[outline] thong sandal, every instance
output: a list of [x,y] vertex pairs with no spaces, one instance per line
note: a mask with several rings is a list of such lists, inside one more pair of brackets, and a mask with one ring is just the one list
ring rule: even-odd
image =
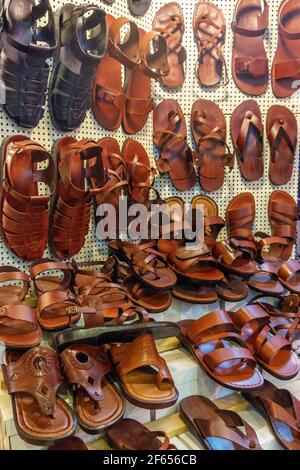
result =
[[36,347],[24,353],[7,352],[5,356],[5,363],[2,367],[4,380],[7,387],[8,392],[11,396],[14,413],[14,417],[15,423],[18,433],[22,439],[34,445],[45,445],[50,444],[54,441],[66,438],[70,436],[75,432],[76,426],[76,420],[69,405],[57,395],[57,391],[62,384],[62,376],[57,356],[55,352],[49,349],[40,347]]
[[56,34],[59,42],[54,60],[53,68],[49,90],[49,109],[53,125],[59,130],[66,132],[72,131],[79,127],[83,122],[90,104],[90,100],[96,67],[105,53],[107,44],[107,32],[104,11],[94,5],[75,5],[71,3],[66,3],[56,13]]
[[[132,68],[136,66],[140,63],[139,43],[139,37],[138,28],[136,24],[124,17],[115,19],[112,15],[106,15],[106,24],[109,31],[108,45],[108,49],[103,58],[97,67],[93,86],[92,99],[92,109],[94,116],[97,121],[104,129],[112,131],[117,130],[120,126],[122,122],[125,102],[125,96],[123,92],[122,77],[122,64],[127,67]],[[121,30],[125,25],[129,25],[129,34],[121,44]]]
[[275,438],[284,449],[291,450],[300,450],[300,434],[299,430],[300,410],[300,403],[298,399],[287,390],[281,388],[279,389],[273,384],[266,380],[265,379],[264,387],[258,392],[243,392],[242,394],[244,398],[248,400],[251,404],[266,420]]
[[[154,451],[174,450],[177,448],[171,444],[166,433],[162,431],[150,431],[142,424],[132,419],[125,418],[108,430],[106,434],[108,441],[112,448],[119,450],[131,450]],[[159,438],[163,438],[162,442]]]
[[229,241],[218,241],[212,249],[212,253],[220,267],[226,272],[228,272],[244,278],[248,278],[257,272],[258,266],[257,262],[253,260],[252,255],[248,251],[237,249],[231,245]]
[[18,125],[28,128],[33,128],[37,126],[44,113],[44,107],[46,99],[48,78],[50,69],[47,60],[53,56],[57,46],[55,37],[53,12],[49,0],[41,0],[37,2],[14,0],[7,0],[1,3],[2,24],[1,47],[1,64],[0,77],[5,98],[3,107],[5,111]]
[[126,68],[125,101],[123,120],[123,125],[124,131],[128,134],[135,134],[143,129],[148,119],[149,114],[154,108],[154,101],[152,97],[151,82],[151,78],[156,79],[169,74],[169,67],[167,57],[167,47],[165,38],[157,32],[153,31],[147,33],[139,28],[139,40],[141,60],[141,64],[133,69]]
[[234,33],[234,41],[232,63],[232,74],[235,82],[238,88],[248,95],[257,96],[262,95],[266,90],[268,85],[269,73],[268,60],[265,49],[264,42],[264,36],[265,32],[268,27],[269,13],[269,8],[266,0],[263,0],[264,8],[262,11],[261,0],[238,0],[236,7],[235,16],[232,24],[232,28]]
[[244,178],[249,181],[257,181],[262,177],[264,172],[263,151],[263,128],[261,111],[255,100],[247,100],[238,106],[233,113],[231,117],[231,136],[237,158],[239,162],[241,172]]
[[171,407],[177,402],[178,396],[178,392],[175,387],[173,379],[164,359],[158,354],[152,334],[143,334],[129,343],[115,345],[111,346],[110,352],[113,364],[117,375],[119,379],[123,394],[129,402],[141,408],[150,409],[161,409]]
[[[18,257],[27,261],[32,261],[42,257],[47,244],[48,230],[49,202],[55,187],[55,172],[53,159],[45,148],[24,136],[16,135],[5,139],[2,145],[2,187],[0,204],[1,208],[0,227],[5,245]],[[51,194],[40,195],[40,183],[43,183]],[[49,163],[45,169],[38,169],[39,163]]]
[[270,146],[271,156],[269,170],[269,177],[272,183],[279,186],[287,184],[290,180],[292,176],[296,150],[298,133],[298,129],[297,120],[293,112],[284,106],[274,105],[269,108],[266,123],[266,130]]
[[289,380],[293,378],[298,374],[300,366],[298,362],[296,354],[292,350],[292,345],[284,338],[274,332],[269,324],[270,317],[267,311],[262,304],[257,304],[253,303],[231,314],[232,321],[240,333],[242,338],[249,349],[253,354],[260,366],[272,375],[280,380]]
[[[255,389],[260,388],[263,384],[263,378],[257,367],[256,362],[252,354],[245,346],[241,337],[236,333],[232,320],[227,312],[219,309],[204,316],[197,320],[184,320],[179,323],[181,334],[180,338],[183,343],[191,352],[200,366],[203,368],[210,378],[222,386],[228,388],[239,391],[245,389]],[[237,343],[233,346],[232,342]]]
[[285,261],[290,260],[296,240],[297,217],[298,211],[296,202],[290,194],[281,190],[274,190],[269,199],[268,210],[269,221],[271,228],[271,236],[268,235],[262,232],[258,232],[254,235],[258,238],[257,245],[260,258],[267,261]]
[[196,177],[191,150],[187,143],[187,129],[183,113],[177,101],[172,99],[163,100],[163,101],[155,107],[153,115],[153,125],[154,141],[159,151],[160,157],[156,162],[158,170],[161,174],[168,174],[175,188],[179,191],[186,191],[194,187],[196,183]]
[[168,259],[170,266],[179,278],[183,278],[183,280],[191,282],[214,284],[220,281],[224,278],[224,274],[216,268],[216,261],[214,257],[210,255],[210,251],[208,247],[204,246],[203,247],[192,249],[181,247],[168,255]]
[[34,283],[35,291],[38,298],[37,305],[37,318],[40,325],[44,330],[51,331],[57,331],[68,327],[77,322],[82,314],[96,312],[90,308],[81,306],[77,297],[74,293],[73,286],[75,271],[74,267],[69,263],[62,263],[49,259],[42,259],[42,260],[32,263],[30,267],[30,276]]
[[142,283],[152,288],[160,290],[167,290],[171,288],[175,285],[177,280],[176,276],[169,267],[165,257],[155,249],[156,243],[154,242],[148,242],[137,245],[126,242],[111,242],[109,245],[109,253],[128,263],[132,271]]
[[296,0],[283,0],[279,8],[278,21],[278,46],[274,58],[272,68],[272,86],[274,95],[278,98],[284,98],[292,96],[300,86],[292,86],[299,80],[300,66],[299,60],[300,38],[300,29],[299,25],[300,17],[300,13],[299,2]]
[[[196,437],[204,447],[205,449],[214,451],[221,450],[242,450],[246,451],[253,450],[262,450],[257,437],[255,430],[235,412],[228,410],[220,409],[210,400],[203,396],[190,396],[182,400],[180,404],[180,416],[186,424],[188,428]],[[240,428],[245,428],[243,432]]]
[[[49,244],[55,256],[61,259],[69,259],[78,254],[84,245],[86,236],[88,235],[92,203],[92,198],[107,189],[105,183],[105,175],[101,153],[101,146],[90,140],[86,139],[79,141],[72,137],[65,137],[58,140],[54,145],[52,150],[53,156],[57,161],[57,168],[58,178],[56,190],[52,203],[50,218]],[[98,182],[100,186],[87,189],[85,181],[92,178]],[[85,167],[85,161],[89,163]]]
[[198,47],[199,55],[199,62],[196,75],[200,84],[209,87],[214,86],[221,82],[222,77],[223,65],[225,69],[225,75],[224,82],[227,86],[229,79],[224,54],[224,49],[226,26],[226,21],[222,12],[217,6],[210,2],[202,1],[195,6],[193,22],[193,26],[195,38]]
[[126,139],[123,145],[122,152],[122,157],[127,169],[127,177],[129,185],[131,199],[135,202],[142,204],[146,204],[149,200],[149,193],[154,181],[154,170],[150,167],[150,163],[148,155],[142,144],[135,140],[131,139]]
[[247,252],[254,258],[257,252],[256,245],[253,233],[253,228],[255,217],[256,208],[255,205],[255,200],[252,193],[245,192],[233,198],[228,205],[226,211],[226,224],[230,245],[236,249]]
[[[208,192],[218,191],[223,186],[224,182],[225,166],[232,170],[234,163],[234,158],[229,149],[226,143],[226,122],[225,117],[218,105],[211,101],[200,99],[193,104],[191,115],[191,125],[193,137],[197,147],[194,153],[194,162],[199,170],[199,178],[201,187]],[[226,149],[228,152],[226,155]]]
[[162,85],[169,89],[179,88],[183,85],[185,78],[185,73],[184,64],[186,63],[187,57],[186,49],[182,45],[183,36],[185,31],[184,18],[183,11],[180,5],[176,2],[172,2],[166,4],[159,9],[153,20],[152,29],[158,32],[166,39],[167,47],[167,56],[170,69],[169,74],[168,74],[160,79]]
[[86,432],[92,434],[97,434],[116,423],[123,415],[125,411],[125,405],[124,400],[116,387],[110,379],[108,375],[112,372],[112,365],[110,360],[105,351],[105,346],[97,347],[81,344],[77,344],[66,349],[60,354],[60,358],[63,368],[63,372],[67,382],[73,386],[73,396],[74,408],[79,426]]

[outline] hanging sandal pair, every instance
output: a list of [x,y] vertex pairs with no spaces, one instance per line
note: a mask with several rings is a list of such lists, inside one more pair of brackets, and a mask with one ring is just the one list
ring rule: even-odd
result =
[[[107,14],[106,20],[109,32],[108,49],[104,58],[97,68],[93,89],[92,105],[94,115],[98,123],[107,130],[116,130],[123,124],[124,131],[129,134],[136,134],[144,127],[154,106],[151,94],[151,78],[156,79],[166,75],[169,71],[167,56],[167,47],[165,39],[156,32],[147,33],[141,29],[133,22],[124,17],[116,19]],[[121,42],[121,33],[125,26],[129,26],[129,33],[124,42]],[[121,72],[122,65],[125,67],[126,82],[123,90]],[[153,45],[154,51],[150,50]]]

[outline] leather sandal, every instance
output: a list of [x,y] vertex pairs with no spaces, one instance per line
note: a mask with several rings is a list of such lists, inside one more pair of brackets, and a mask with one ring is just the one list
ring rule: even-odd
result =
[[127,0],[129,10],[132,15],[139,17],[144,16],[150,8],[152,0]]
[[147,33],[143,30],[139,28],[139,43],[141,60],[141,64],[132,69],[126,67],[125,102],[123,118],[123,129],[128,134],[135,134],[142,130],[146,124],[150,113],[154,108],[154,101],[152,97],[151,79],[158,79],[169,74],[169,68],[167,56],[167,46],[165,38],[157,32],[153,31]]
[[[106,15],[106,23],[109,34],[107,51],[97,67],[93,86],[92,99],[92,110],[95,118],[100,125],[105,129],[112,131],[117,130],[120,126],[122,122],[125,102],[125,96],[123,92],[122,77],[122,65],[132,68],[140,63],[139,42],[139,34],[137,25],[133,22],[124,17],[115,19],[112,15]],[[125,25],[129,25],[129,34],[121,44],[121,30]]]
[[107,32],[104,11],[94,5],[75,5],[71,3],[67,3],[58,10],[55,15],[55,24],[58,46],[54,61],[49,92],[49,109],[53,125],[59,130],[67,132],[77,129],[83,122],[90,105],[90,99],[96,68],[99,62],[105,53],[107,44]]
[[220,409],[209,399],[203,396],[190,396],[182,400],[180,404],[180,415],[183,420],[192,434],[198,439],[205,449],[214,451],[223,450],[237,450],[239,451],[262,450],[257,437],[255,430],[235,412],[228,410]]
[[182,86],[185,80],[185,68],[184,68],[187,58],[186,49],[182,46],[182,42],[185,29],[183,11],[180,5],[176,2],[171,2],[161,7],[157,12],[153,20],[152,26],[153,30],[157,31],[166,39],[167,47],[167,56],[170,69],[169,74],[160,79],[162,85],[169,89],[177,88]]
[[228,313],[223,310],[217,310],[204,316],[197,320],[184,320],[179,322],[181,333],[181,340],[185,346],[190,350],[198,364],[203,368],[210,378],[222,386],[234,390],[255,389],[260,388],[263,384],[263,378],[257,367],[256,362],[252,354],[246,347],[240,335],[236,333],[233,322]]
[[278,272],[279,279],[282,285],[291,292],[300,295],[300,265],[299,261],[295,260],[290,260],[280,265]]
[[62,363],[64,375],[68,384],[73,385],[73,394],[74,410],[80,427],[86,432],[92,434],[97,434],[116,423],[123,415],[125,411],[125,403],[123,398],[116,387],[110,379],[109,375],[112,371],[112,364],[106,352],[104,346],[98,347],[81,344],[76,344],[64,350],[60,355],[60,359]]
[[[52,149],[53,158],[57,159],[57,175],[58,179],[56,191],[53,199],[50,217],[50,222],[49,243],[54,254],[60,259],[68,259],[78,254],[84,245],[85,239],[89,230],[90,216],[93,197],[106,190],[104,171],[100,145],[90,140],[86,139],[79,141],[72,137],[65,137],[58,140],[54,145]],[[86,189],[86,180],[92,178],[100,184],[97,188]],[[86,160],[90,162],[85,169],[85,164]]]
[[72,436],[72,437],[61,440],[48,448],[47,450],[50,451],[87,451],[89,450],[85,443],[78,437],[76,436]]
[[95,309],[81,306],[78,298],[74,292],[74,285],[75,268],[69,263],[63,263],[48,259],[42,259],[31,264],[30,269],[30,276],[33,281],[36,294],[38,298],[37,305],[37,319],[42,329],[49,331],[57,331],[73,325],[79,320],[82,314],[95,313]]
[[241,333],[242,338],[249,349],[253,354],[260,366],[272,375],[280,380],[289,380],[295,377],[299,373],[300,365],[296,355],[292,350],[292,345],[284,338],[274,332],[269,324],[270,317],[267,311],[262,304],[256,304],[254,303],[238,310],[230,315],[237,330]]
[[228,205],[226,211],[226,224],[230,245],[236,249],[247,252],[254,258],[255,258],[257,251],[256,244],[253,233],[253,226],[254,224],[256,211],[255,200],[251,192],[245,192],[233,198]]
[[280,389],[270,382],[265,379],[264,387],[258,392],[242,393],[243,397],[250,402],[253,407],[265,418],[275,438],[284,449],[289,450],[300,451],[300,434],[299,430],[300,410],[300,402],[290,391],[280,388]]
[[153,123],[154,141],[159,150],[160,158],[156,162],[158,170],[161,174],[168,174],[175,188],[179,191],[186,191],[194,187],[196,183],[196,176],[193,164],[192,152],[187,143],[187,129],[183,113],[177,101],[172,99],[168,99],[163,101],[155,107],[153,115]]
[[37,347],[24,352],[7,352],[5,356],[5,363],[2,367],[3,375],[8,392],[11,396],[15,423],[18,433],[22,439],[34,445],[48,445],[55,441],[71,436],[76,430],[76,420],[69,405],[56,394],[62,383],[62,375],[56,353],[48,348]]
[[137,245],[126,242],[111,242],[109,245],[109,254],[117,256],[121,261],[125,261],[130,267],[135,276],[144,284],[152,288],[160,290],[167,290],[171,288],[175,285],[177,280],[176,276],[170,268],[164,255],[155,250],[156,242],[148,242]]
[[214,303],[218,301],[218,295],[215,287],[207,285],[196,285],[188,281],[178,280],[176,286],[172,290],[172,296],[178,300],[188,303],[193,304],[210,304]]
[[249,293],[249,289],[245,280],[237,276],[228,274],[222,281],[219,281],[215,287],[216,292],[219,298],[228,302],[239,302],[247,297]]
[[193,137],[196,144],[196,150],[194,153],[194,162],[199,171],[199,179],[201,187],[208,192],[218,191],[223,186],[224,182],[225,167],[229,167],[230,172],[233,168],[234,164],[234,158],[229,149],[226,143],[226,122],[224,114],[218,106],[212,101],[200,99],[193,104],[191,115],[191,125]]
[[210,249],[204,245],[202,247],[191,249],[184,247],[180,247],[174,252],[169,254],[168,257],[169,264],[180,280],[182,278],[186,281],[198,283],[203,283],[214,284],[220,281],[224,278],[224,274],[216,267],[216,260],[210,253]]
[[[30,286],[30,281],[29,276],[16,268],[8,266],[0,267],[0,342],[5,344],[6,349],[28,349],[39,345],[41,341],[41,330],[37,321],[35,310],[28,306],[25,299]],[[13,282],[15,285],[10,284]]]
[[[169,439],[166,433],[162,431],[150,431],[142,424],[133,419],[125,418],[119,422],[106,432],[106,436],[109,443],[112,448],[118,450],[131,450],[154,451],[174,450],[177,448],[170,443]],[[159,439],[161,437],[163,441]]]
[[290,259],[296,240],[296,231],[298,211],[296,202],[290,194],[281,190],[274,190],[269,199],[268,210],[269,221],[271,228],[271,236],[262,232],[257,232],[254,236],[258,239],[257,246],[259,255],[262,260],[275,262],[286,261]]
[[127,169],[127,175],[130,191],[131,200],[141,204],[146,204],[149,200],[149,193],[154,181],[154,171],[150,166],[150,161],[147,153],[142,144],[135,140],[131,139],[126,139],[123,145],[122,152],[122,157]]
[[[4,0],[1,7],[2,20],[1,51],[1,61],[0,78],[5,95],[3,108],[8,115],[19,125],[26,128],[33,128],[37,126],[44,113],[49,73],[49,66],[47,62],[54,54],[57,45],[54,30],[54,16],[49,0],[41,0],[34,2],[12,0]],[[40,22],[46,20],[41,28]]]
[[[0,203],[1,209],[0,226],[4,243],[18,257],[27,261],[31,261],[42,257],[47,245],[49,202],[55,187],[55,173],[54,164],[50,154],[45,148],[24,136],[17,135],[7,138],[2,145],[2,187]],[[44,183],[51,194],[41,196],[38,183]],[[39,162],[48,162],[47,169],[38,170]]]
[[239,164],[241,172],[244,178],[249,181],[257,181],[262,177],[264,172],[263,151],[263,128],[261,111],[255,100],[247,100],[238,106],[233,113],[231,117],[231,136],[235,151]]
[[265,49],[264,42],[264,34],[268,27],[269,15],[269,8],[266,0],[263,0],[263,10],[260,0],[238,0],[236,7],[232,28],[234,33],[234,41],[232,63],[232,73],[235,83],[240,90],[249,95],[256,96],[262,95],[266,90],[268,85],[269,73],[268,60]]
[[[223,218],[219,216],[219,211],[218,206],[215,201],[211,198],[202,194],[201,196],[196,196],[192,199],[191,204],[193,212],[197,210],[200,207],[204,212],[204,241],[207,246],[213,247],[221,231],[224,227],[225,223]],[[196,228],[193,219],[193,229],[195,230]]]
[[161,409],[171,407],[177,402],[178,396],[178,392],[174,385],[174,382],[165,360],[158,354],[152,334],[142,334],[129,343],[114,345],[111,346],[110,353],[115,370],[123,393],[127,400],[134,405],[146,409]]
[[[190,225],[185,223],[184,218],[184,206],[185,204],[182,198],[178,196],[171,196],[173,197],[166,198],[163,202],[167,209],[164,214],[159,230],[160,237],[157,243],[158,250],[166,255],[167,255],[177,249],[184,244],[185,240],[185,236],[183,232],[186,228],[190,228]],[[166,215],[166,222],[165,224],[164,217]]]
[[218,264],[226,273],[228,272],[244,278],[250,277],[255,274],[258,268],[257,262],[253,260],[252,255],[250,252],[233,247],[229,241],[220,241],[216,243],[212,250],[212,253]]
[[272,71],[272,86],[274,95],[278,98],[284,98],[292,96],[297,90],[297,86],[292,86],[299,80],[300,68],[299,56],[300,40],[300,29],[299,25],[300,15],[300,10],[298,0],[283,0],[279,6],[278,21],[278,46],[273,60]]
[[250,277],[247,281],[248,286],[258,292],[265,294],[275,295],[279,295],[279,296],[283,294],[285,289],[281,284],[278,275],[277,271],[273,263],[264,263],[259,266],[258,271]]
[[267,134],[270,146],[271,156],[269,168],[269,177],[272,183],[279,186],[287,184],[291,180],[292,176],[297,144],[298,130],[297,120],[293,112],[284,106],[274,105],[268,111],[266,125]]
[[229,80],[224,54],[224,49],[226,26],[226,20],[221,10],[217,6],[210,2],[202,1],[196,4],[194,12],[193,25],[195,39],[197,44],[199,53],[198,64],[196,75],[199,82],[202,86],[213,87],[221,82],[224,66],[225,72],[224,84],[227,85]]

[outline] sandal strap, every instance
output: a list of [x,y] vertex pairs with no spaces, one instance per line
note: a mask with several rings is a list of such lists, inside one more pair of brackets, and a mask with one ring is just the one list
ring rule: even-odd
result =
[[263,12],[259,15],[257,15],[257,28],[255,29],[250,29],[242,27],[240,27],[236,22],[236,18],[232,23],[232,28],[234,33],[244,36],[251,37],[255,37],[263,35],[268,27],[269,15],[269,8],[268,4],[266,0],[263,0],[264,5],[264,9]]
[[[282,80],[290,78],[294,78],[296,79],[300,77],[300,59],[295,59],[288,61],[282,62],[275,64],[275,79],[278,80]],[[300,36],[299,37],[295,39],[300,39]]]
[[289,164],[292,164],[294,160],[294,156],[296,149],[296,142],[292,142],[289,135],[288,124],[282,119],[276,119],[273,124],[269,133],[268,137],[270,142],[271,148],[271,159],[274,164],[276,163],[276,152],[279,150],[282,139],[286,142],[289,148],[291,153],[290,157]]
[[[170,71],[170,67],[168,61],[168,51],[166,39],[159,32],[155,31],[151,31],[143,35],[140,39],[141,68],[144,74],[153,79],[158,79],[164,77],[168,75]],[[155,49],[153,53],[150,52],[150,47],[152,43]]]
[[300,273],[300,263],[296,260],[291,260],[286,262],[281,265],[278,271],[278,275],[280,279],[284,280],[286,282],[290,282],[296,275]]
[[263,77],[268,73],[269,65],[268,59],[265,57],[236,57],[234,62],[234,66],[236,74],[249,75],[254,78],[258,78]]
[[25,305],[21,305],[15,304],[17,305],[10,305],[4,306],[0,308],[0,328],[6,323],[7,319],[12,320],[21,321],[25,323],[30,323],[39,326],[36,318],[35,311],[31,308]]
[[[139,41],[139,31],[138,27],[135,22],[131,21],[124,17],[121,17],[114,20],[111,24],[109,30],[109,39],[108,48],[110,56],[116,59],[122,64],[127,67],[131,69],[138,65],[140,60]],[[120,43],[120,31],[125,25],[129,26],[129,33],[124,43]]]
[[238,154],[242,163],[244,160],[244,149],[247,142],[251,127],[257,132],[257,138],[256,142],[257,150],[259,158],[262,158],[263,148],[263,137],[262,132],[260,129],[261,121],[257,115],[250,111],[248,111],[245,115],[240,129],[238,137],[236,141],[235,150]]
[[[20,300],[23,301],[28,292],[30,285],[30,281],[29,276],[25,273],[14,267],[10,266],[3,266],[1,267],[0,268],[0,283],[8,282],[13,281],[18,281],[22,282],[23,286],[23,287],[19,295]],[[0,287],[0,292],[1,290],[1,285]]]

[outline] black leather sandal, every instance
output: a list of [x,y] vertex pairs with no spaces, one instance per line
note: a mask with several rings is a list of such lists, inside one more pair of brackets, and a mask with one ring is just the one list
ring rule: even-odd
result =
[[[0,79],[4,86],[4,96],[2,101],[5,112],[19,125],[26,128],[35,128],[43,116],[46,97],[49,72],[49,66],[46,60],[52,57],[56,48],[54,25],[54,17],[49,0],[39,0],[37,4],[34,0],[3,0],[3,25],[1,37],[2,47],[0,66]],[[39,21],[48,17],[48,23],[42,27],[37,26]]]
[[53,125],[58,129],[66,132],[74,130],[80,126],[85,119],[86,113],[89,108],[95,71],[100,60],[104,56],[107,44],[107,31],[104,11],[96,6],[85,5],[77,6],[69,3],[65,5],[55,13],[55,27],[59,45],[54,61],[49,94],[49,107]]

